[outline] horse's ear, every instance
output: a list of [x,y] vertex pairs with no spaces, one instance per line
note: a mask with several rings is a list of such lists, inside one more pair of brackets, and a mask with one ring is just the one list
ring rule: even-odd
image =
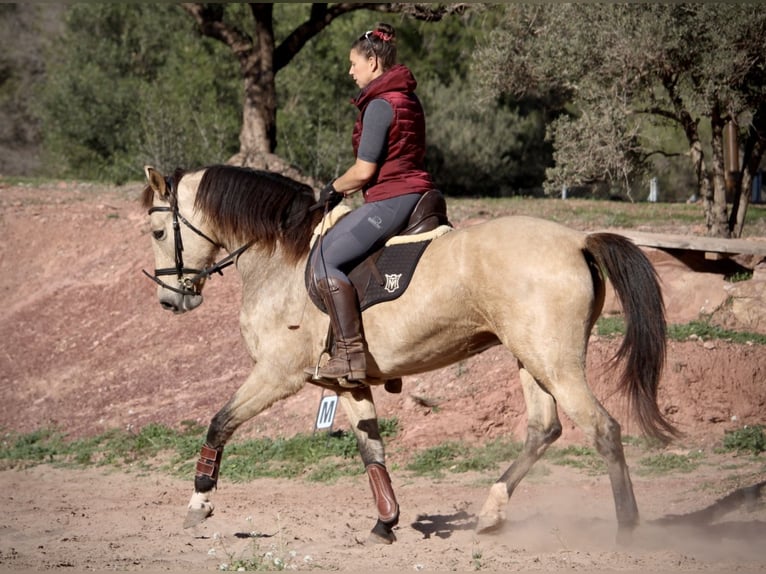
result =
[[150,187],[162,199],[166,199],[169,191],[167,187],[166,179],[163,174],[151,166],[145,166],[144,168],[146,177]]

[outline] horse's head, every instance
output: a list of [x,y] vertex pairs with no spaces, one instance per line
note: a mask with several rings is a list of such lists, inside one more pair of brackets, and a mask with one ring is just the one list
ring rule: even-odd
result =
[[[146,165],[145,172],[149,184],[144,192],[143,203],[149,211],[155,264],[154,275],[146,274],[158,284],[157,293],[161,306],[176,313],[182,313],[198,307],[204,301],[201,292],[209,272],[205,269],[213,260],[220,246],[203,228],[200,216],[194,208],[194,195],[201,174],[197,173],[184,176],[180,171],[168,178],[152,167]],[[175,281],[168,279],[163,277],[175,277]]]

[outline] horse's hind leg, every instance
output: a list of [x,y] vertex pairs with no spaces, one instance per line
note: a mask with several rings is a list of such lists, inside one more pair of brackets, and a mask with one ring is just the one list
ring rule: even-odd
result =
[[339,393],[341,403],[350,421],[351,426],[356,437],[360,454],[366,470],[378,514],[378,520],[370,535],[370,542],[388,544],[396,540],[393,530],[399,519],[399,508],[385,463],[385,452],[379,426],[371,389],[367,386]]
[[560,405],[571,419],[580,427],[591,442],[606,461],[615,504],[618,526],[617,543],[626,543],[630,541],[632,532],[639,522],[639,513],[622,445],[620,425],[604,408],[593,395],[585,382],[584,373],[576,379],[576,384],[571,380],[566,381],[560,380],[556,388],[551,390],[555,395]]
[[527,435],[522,453],[492,487],[479,515],[476,529],[479,533],[491,531],[501,526],[505,519],[505,509],[514,489],[551,444],[560,436],[562,428],[556,412],[556,403],[552,396],[545,391],[525,368],[520,365],[520,379],[528,413]]

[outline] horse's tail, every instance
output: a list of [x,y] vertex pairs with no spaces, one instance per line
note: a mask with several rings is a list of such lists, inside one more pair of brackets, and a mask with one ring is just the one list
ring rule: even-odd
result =
[[666,443],[679,434],[677,430],[662,414],[657,403],[657,390],[666,359],[666,330],[665,309],[656,271],[644,253],[631,241],[623,236],[610,233],[594,233],[586,237],[585,248],[593,257],[609,278],[623,309],[626,326],[626,335],[613,360],[626,360],[619,385],[627,393],[631,408],[636,412],[639,424],[645,434]]

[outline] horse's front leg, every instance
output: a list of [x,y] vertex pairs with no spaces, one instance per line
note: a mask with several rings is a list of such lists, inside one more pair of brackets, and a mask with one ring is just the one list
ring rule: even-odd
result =
[[194,490],[189,503],[184,528],[188,528],[199,524],[212,514],[214,506],[210,498],[211,492],[216,488],[224,446],[239,426],[266,409],[275,402],[296,393],[304,384],[301,377],[293,378],[279,376],[282,371],[274,366],[268,367],[260,362],[251,373],[246,381],[212,419],[196,465],[194,484]]
[[399,507],[392,486],[390,476],[385,465],[385,452],[371,390],[367,386],[339,393],[341,403],[350,421],[351,426],[356,437],[360,454],[366,470],[378,514],[378,518],[369,538],[370,542],[377,543],[390,544],[396,540],[393,529],[399,522]]

